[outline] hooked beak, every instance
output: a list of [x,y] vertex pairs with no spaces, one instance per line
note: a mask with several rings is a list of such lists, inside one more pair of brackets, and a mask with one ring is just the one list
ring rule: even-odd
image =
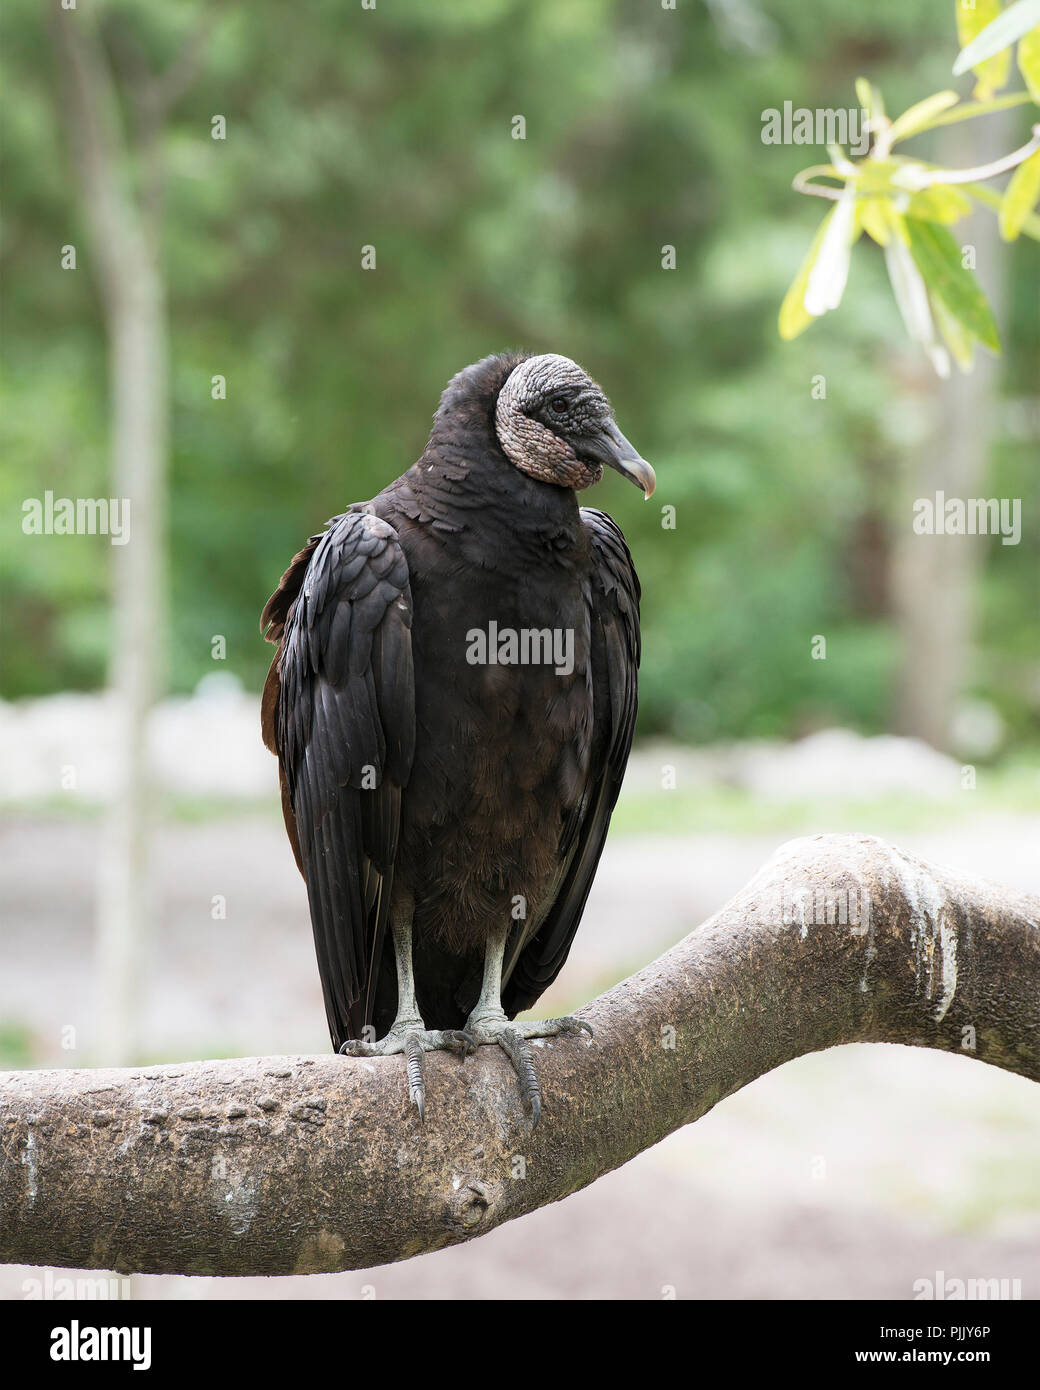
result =
[[581,450],[599,462],[612,468],[643,489],[645,499],[649,499],[656,486],[656,478],[652,466],[639,455],[614,422],[610,420],[600,427],[596,434],[582,439]]

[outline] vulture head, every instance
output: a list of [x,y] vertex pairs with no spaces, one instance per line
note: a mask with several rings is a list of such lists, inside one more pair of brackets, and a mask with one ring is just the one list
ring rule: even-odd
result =
[[579,491],[599,481],[605,464],[638,485],[648,499],[656,487],[655,473],[616,426],[610,403],[599,386],[573,360],[555,353],[526,357],[511,371],[498,395],[495,418],[497,436],[503,452],[517,468],[535,479]]

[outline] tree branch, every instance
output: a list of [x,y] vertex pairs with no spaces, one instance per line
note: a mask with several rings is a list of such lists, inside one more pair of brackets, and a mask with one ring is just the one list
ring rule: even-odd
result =
[[0,1261],[185,1274],[270,1275],[343,1270],[391,1262],[472,1238],[587,1185],[706,1111],[750,1081],[796,1056],[847,1042],[895,1042],[965,1053],[1040,1080],[1040,899],[938,869],[870,837],[824,836],[790,842],[722,911],[652,964],[587,1006],[596,1037],[555,1039],[535,1055],[547,1103],[541,1126],[532,1133],[505,1058],[489,1047],[467,1060],[430,1053],[426,1126],[410,1106],[401,1058],[350,1060],[330,1056],[209,1061],[127,1070],[61,1070],[0,1074]]

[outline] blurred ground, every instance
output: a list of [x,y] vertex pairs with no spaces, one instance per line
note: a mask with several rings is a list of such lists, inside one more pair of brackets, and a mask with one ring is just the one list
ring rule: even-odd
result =
[[[1040,1087],[967,1059],[904,1048],[861,1046],[805,1057],[753,1083],[700,1121],[585,1191],[470,1245],[373,1271],[303,1279],[219,1280],[134,1277],[134,1296],[175,1298],[276,1297],[424,1297],[682,1297],[912,1298],[915,1281],[937,1277],[1019,1279],[1023,1298],[1040,1297]],[[950,810],[947,785],[917,796],[881,782],[869,791],[889,802],[860,822],[844,797],[837,754],[828,755],[839,779],[810,806],[774,797],[767,828],[758,828],[769,793],[758,787],[747,808],[754,830],[690,830],[684,813],[673,816],[672,833],[638,833],[647,799],[699,806],[695,817],[733,822],[735,810],[700,763],[655,747],[637,755],[572,957],[544,1007],[548,1014],[574,1007],[653,958],[728,900],[786,837],[828,828],[858,828],[882,835],[927,858],[1040,892],[1040,809],[997,810],[983,797]],[[305,899],[274,805],[212,817],[195,803],[170,810],[157,835],[158,900],[144,1009],[147,1059],[325,1050],[327,1044]],[[0,821],[3,915],[0,985],[0,1066],[86,1065],[102,1060],[92,1054],[91,911],[102,823],[95,814],[9,808]],[[0,1298],[19,1298],[26,1269],[0,1269]],[[662,764],[681,768],[677,792],[658,791]],[[227,917],[213,920],[211,903],[220,895]],[[76,1029],[74,1051],[61,1046],[68,1025]],[[792,763],[792,787],[809,776]]]

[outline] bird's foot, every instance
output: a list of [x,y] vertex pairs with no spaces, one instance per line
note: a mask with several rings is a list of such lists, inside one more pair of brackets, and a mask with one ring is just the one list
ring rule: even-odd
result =
[[591,1026],[584,1021],[569,1016],[546,1020],[510,1022],[503,1011],[470,1014],[464,1033],[476,1044],[500,1046],[509,1058],[518,1079],[522,1103],[530,1115],[533,1128],[539,1122],[542,1104],[542,1093],[533,1062],[532,1051],[527,1040],[586,1032],[590,1037],[594,1034]]
[[411,1102],[417,1107],[421,1122],[425,1119],[425,1084],[422,1059],[425,1052],[435,1050],[447,1050],[464,1056],[473,1051],[476,1044],[469,1034],[460,1030],[434,1030],[426,1029],[421,1018],[396,1021],[383,1039],[371,1043],[360,1040],[349,1039],[342,1044],[339,1050],[340,1054],[355,1057],[385,1056],[404,1053]]

